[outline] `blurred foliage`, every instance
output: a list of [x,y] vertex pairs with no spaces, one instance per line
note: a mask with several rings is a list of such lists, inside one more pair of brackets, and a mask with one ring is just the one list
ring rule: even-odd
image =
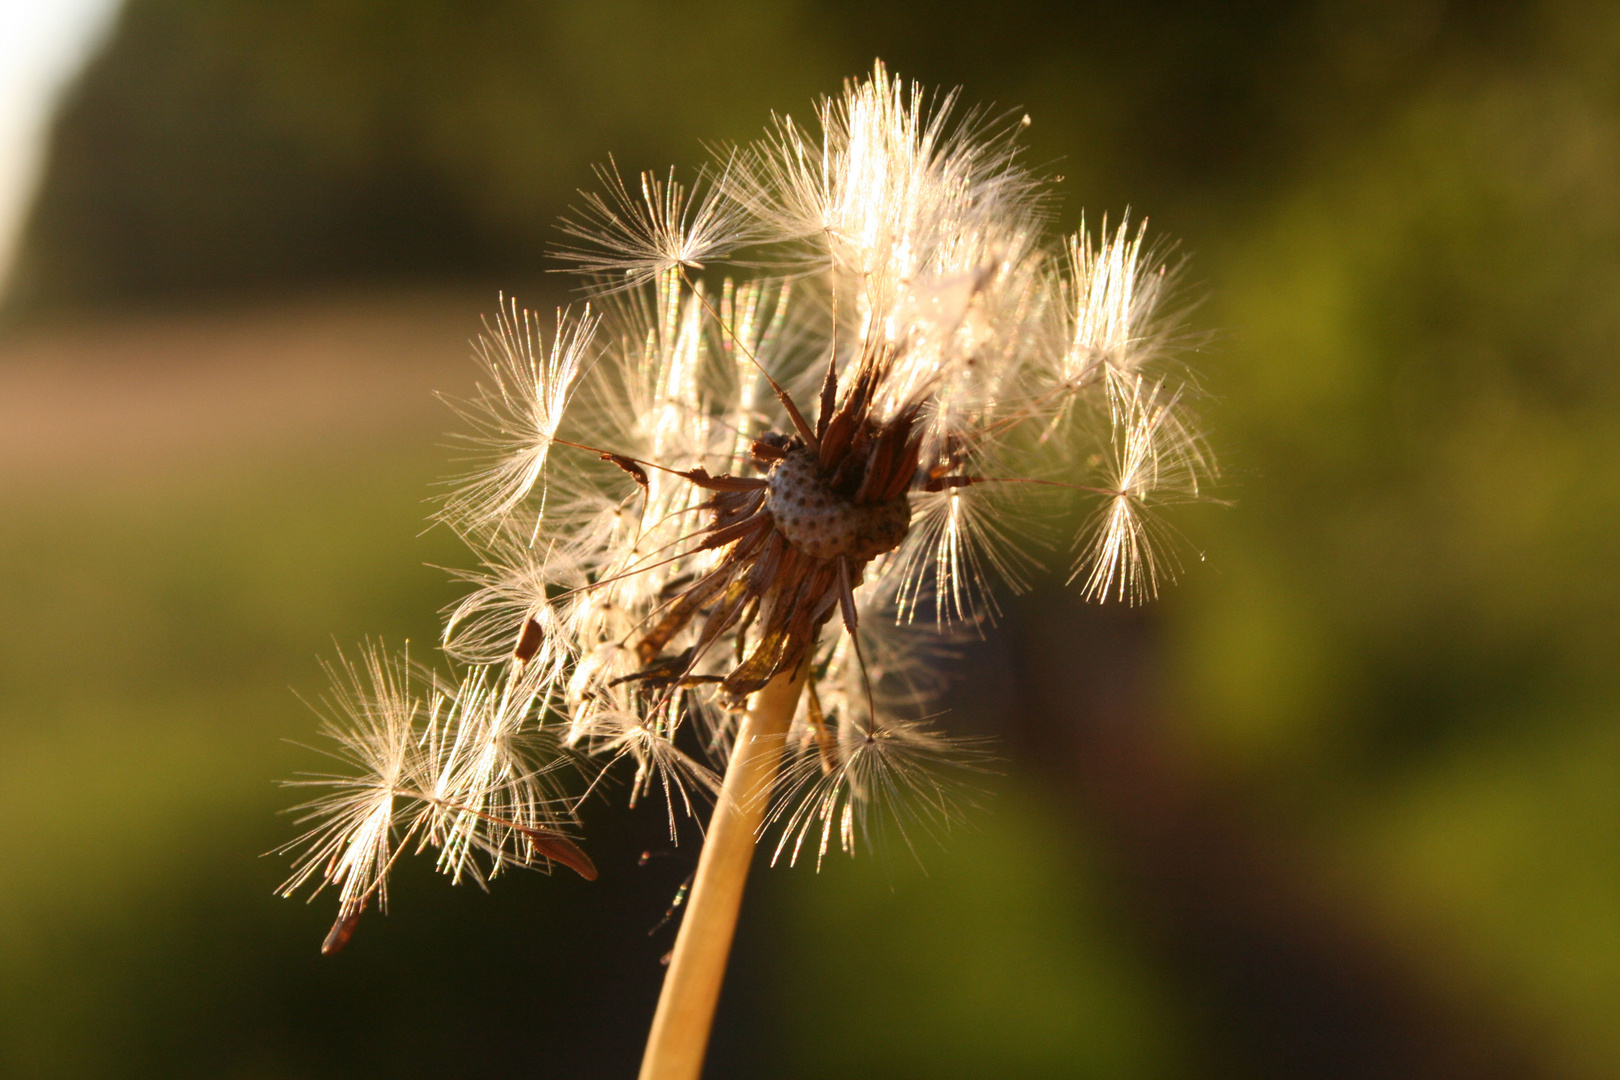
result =
[[[1189,571],[1160,607],[1165,700],[1190,761],[1324,889],[1380,927],[1425,980],[1532,1038],[1552,1075],[1601,1078],[1620,1068],[1620,655],[1620,12],[1583,0],[1455,5],[1387,0],[1118,4],[594,3],[134,0],[64,106],[10,304],[21,314],[238,290],[308,288],[347,278],[525,276],[541,265],[552,219],[611,151],[626,171],[700,159],[700,139],[744,139],[883,56],[897,72],[1031,113],[1030,159],[1066,176],[1066,223],[1135,206],[1191,254],[1198,325],[1223,333],[1199,358],[1232,506],[1180,514]],[[420,561],[461,562],[414,535],[431,432],[404,432],[349,474],[284,460],[142,488],[9,495],[0,551],[17,568],[0,593],[0,721],[9,740],[0,795],[29,825],[0,841],[14,878],[0,893],[0,1070],[23,1075],[339,1075],[515,1071],[544,1032],[556,1076],[630,1069],[655,983],[655,946],[629,960],[621,938],[656,922],[680,873],[589,901],[563,881],[508,882],[484,898],[405,878],[410,912],[377,923],[375,947],[317,966],[321,917],[268,899],[279,866],[234,861],[281,838],[268,779],[297,766],[272,740],[312,728],[282,687],[335,637],[427,635],[446,587]],[[1211,1075],[1191,1012],[1130,927],[1101,842],[1076,831],[1022,779],[919,877],[838,865],[817,882],[772,873],[750,913],[714,1060],[723,1075]],[[459,1059],[424,1040],[397,987],[480,1044]],[[488,991],[486,971],[566,972],[526,997]],[[590,829],[628,853],[646,838],[601,814]]]
[[1620,809],[1620,572],[1612,558],[1620,522],[1620,21],[1612,10],[1553,4],[1536,9],[1512,61],[1440,64],[1379,123],[1309,169],[1231,234],[1219,254],[1213,320],[1236,329],[1207,369],[1222,398],[1215,425],[1227,443],[1237,509],[1196,525],[1216,572],[1197,574],[1173,603],[1180,700],[1213,753],[1304,829],[1333,879],[1374,905],[1445,984],[1489,991],[1557,1044],[1556,1065],[1574,1075],[1609,1075],[1620,1062]]
[[965,86],[968,100],[1031,112],[1030,159],[1069,176],[1091,210],[1148,207],[1174,235],[1193,239],[1193,226],[1277,190],[1304,162],[1375,121],[1437,57],[1517,51],[1523,15],[1485,2],[1442,18],[1438,6],[1383,0],[1289,3],[1004,4],[989,12],[974,3],[743,2],[731,0],[675,5],[639,0],[563,3],[522,0],[130,0],[110,41],[69,94],[54,131],[43,192],[29,225],[11,302],[21,310],[353,277],[531,272],[541,261],[556,217],[611,153],[627,171],[699,163],[704,142],[744,141],[762,131],[771,110],[800,114],[881,55],[897,70],[932,86]]
[[902,844],[884,856],[830,860],[814,883],[772,880],[794,927],[775,948],[785,953],[771,997],[791,1016],[778,1076],[859,1078],[1102,1077],[1135,1080],[1208,1074],[1190,1011],[1123,925],[1114,875],[1095,842],[1068,826],[1063,806],[1026,785],[996,784],[968,827],[912,862]]

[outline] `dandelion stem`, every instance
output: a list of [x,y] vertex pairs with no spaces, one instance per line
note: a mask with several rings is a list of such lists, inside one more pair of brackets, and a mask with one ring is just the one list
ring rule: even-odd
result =
[[784,739],[805,682],[805,668],[796,671],[781,673],[754,696],[738,732],[722,790],[711,819],[686,912],[676,940],[640,1070],[640,1080],[699,1080],[758,831],[780,763]]

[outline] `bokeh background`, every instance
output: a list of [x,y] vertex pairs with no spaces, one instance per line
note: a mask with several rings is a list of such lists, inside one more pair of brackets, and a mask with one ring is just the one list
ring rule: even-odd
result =
[[998,739],[999,775],[985,777],[970,826],[922,852],[755,874],[711,1056],[711,1078],[1616,1077],[1620,1063],[1620,8],[1586,0],[1051,3],[534,0],[106,0],[105,23],[55,105],[0,311],[0,1074],[19,1077],[624,1077],[634,1070],[674,927],[658,925],[696,850],[668,847],[658,810],[586,809],[599,883],[519,874],[482,895],[407,865],[386,918],[370,918],[338,958],[317,955],[331,909],[274,899],[289,797],[274,781],[309,765],[318,658],[371,633],[429,655],[458,544],[424,522],[452,419],[432,395],[468,387],[467,344],[501,288],[540,308],[567,298],[546,259],[552,221],[610,152],[626,170],[700,162],[704,140],[746,139],[883,58],[903,75],[1031,114],[1030,159],[1062,179],[1064,227],[1131,208],[1188,255],[1196,325],[1216,334],[1199,357],[1228,505],[1182,512],[1187,572],[1160,603],[1136,612],[1091,607],[1044,579],[966,661],[950,724]]

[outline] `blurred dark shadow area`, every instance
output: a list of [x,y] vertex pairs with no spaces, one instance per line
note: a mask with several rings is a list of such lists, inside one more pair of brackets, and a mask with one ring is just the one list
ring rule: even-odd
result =
[[372,634],[432,658],[438,609],[458,594],[442,568],[469,561],[446,529],[424,529],[435,481],[455,471],[437,392],[466,391],[468,343],[502,290],[539,309],[574,299],[548,271],[554,221],[611,153],[624,172],[700,164],[709,145],[749,139],[884,59],[899,74],[1031,117],[1029,160],[1062,181],[1061,229],[1131,211],[1190,258],[1185,295],[1214,342],[1188,358],[1206,390],[1225,503],[1179,511],[1180,581],[1146,609],[1085,605],[1057,573],[1005,602],[1001,624],[962,655],[949,726],[993,738],[1000,763],[945,842],[754,873],[707,1075],[719,1078],[1571,1078],[1620,1076],[1620,45],[1620,6],[1579,0],[1528,3],[1353,0],[1116,4],[422,0],[126,0],[110,33],[62,98],[0,317],[0,807],[0,1075],[22,1077],[626,1077],[634,1072],[675,928],[662,918],[696,857],[696,838],[671,849],[660,809],[599,799],[583,811],[600,882],[515,874],[481,895],[405,863],[387,917],[368,920],[341,956],[317,954],[332,908],[277,900],[290,796],[274,782],[310,767],[320,657]]

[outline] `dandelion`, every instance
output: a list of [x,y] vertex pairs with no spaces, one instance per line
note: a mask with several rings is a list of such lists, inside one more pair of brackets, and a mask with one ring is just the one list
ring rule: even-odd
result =
[[[626,773],[631,801],[660,796],[671,832],[713,798],[701,859],[650,1037],[643,1077],[697,1076],[756,837],[774,827],[776,860],[821,862],[835,846],[853,854],[892,829],[909,845],[955,819],[962,770],[975,768],[976,750],[938,728],[940,652],[994,620],[998,588],[1021,589],[1041,567],[1041,529],[1093,508],[1069,575],[1092,600],[1148,601],[1177,568],[1162,506],[1195,497],[1213,469],[1172,362],[1178,322],[1164,307],[1173,277],[1139,225],[1053,240],[1048,189],[1020,160],[1017,123],[957,109],[878,66],[819,109],[814,130],[781,116],[760,143],[725,151],[690,194],[673,177],[642,176],[636,197],[612,166],[564,228],[593,304],[558,314],[549,342],[534,315],[505,303],[476,350],[486,378],[471,400],[458,403],[476,459],[439,514],[477,551],[468,594],[446,612],[443,642],[454,676],[426,675],[368,649],[360,671],[341,661],[327,730],[356,776],[307,777],[325,792],[302,808],[308,825],[286,893],[311,883],[339,888],[338,938],[346,940],[367,904],[383,907],[388,869],[405,848],[434,849],[445,874],[482,883],[511,866],[595,871],[573,838],[575,806],[610,772]],[[720,263],[748,273],[706,278]]]

